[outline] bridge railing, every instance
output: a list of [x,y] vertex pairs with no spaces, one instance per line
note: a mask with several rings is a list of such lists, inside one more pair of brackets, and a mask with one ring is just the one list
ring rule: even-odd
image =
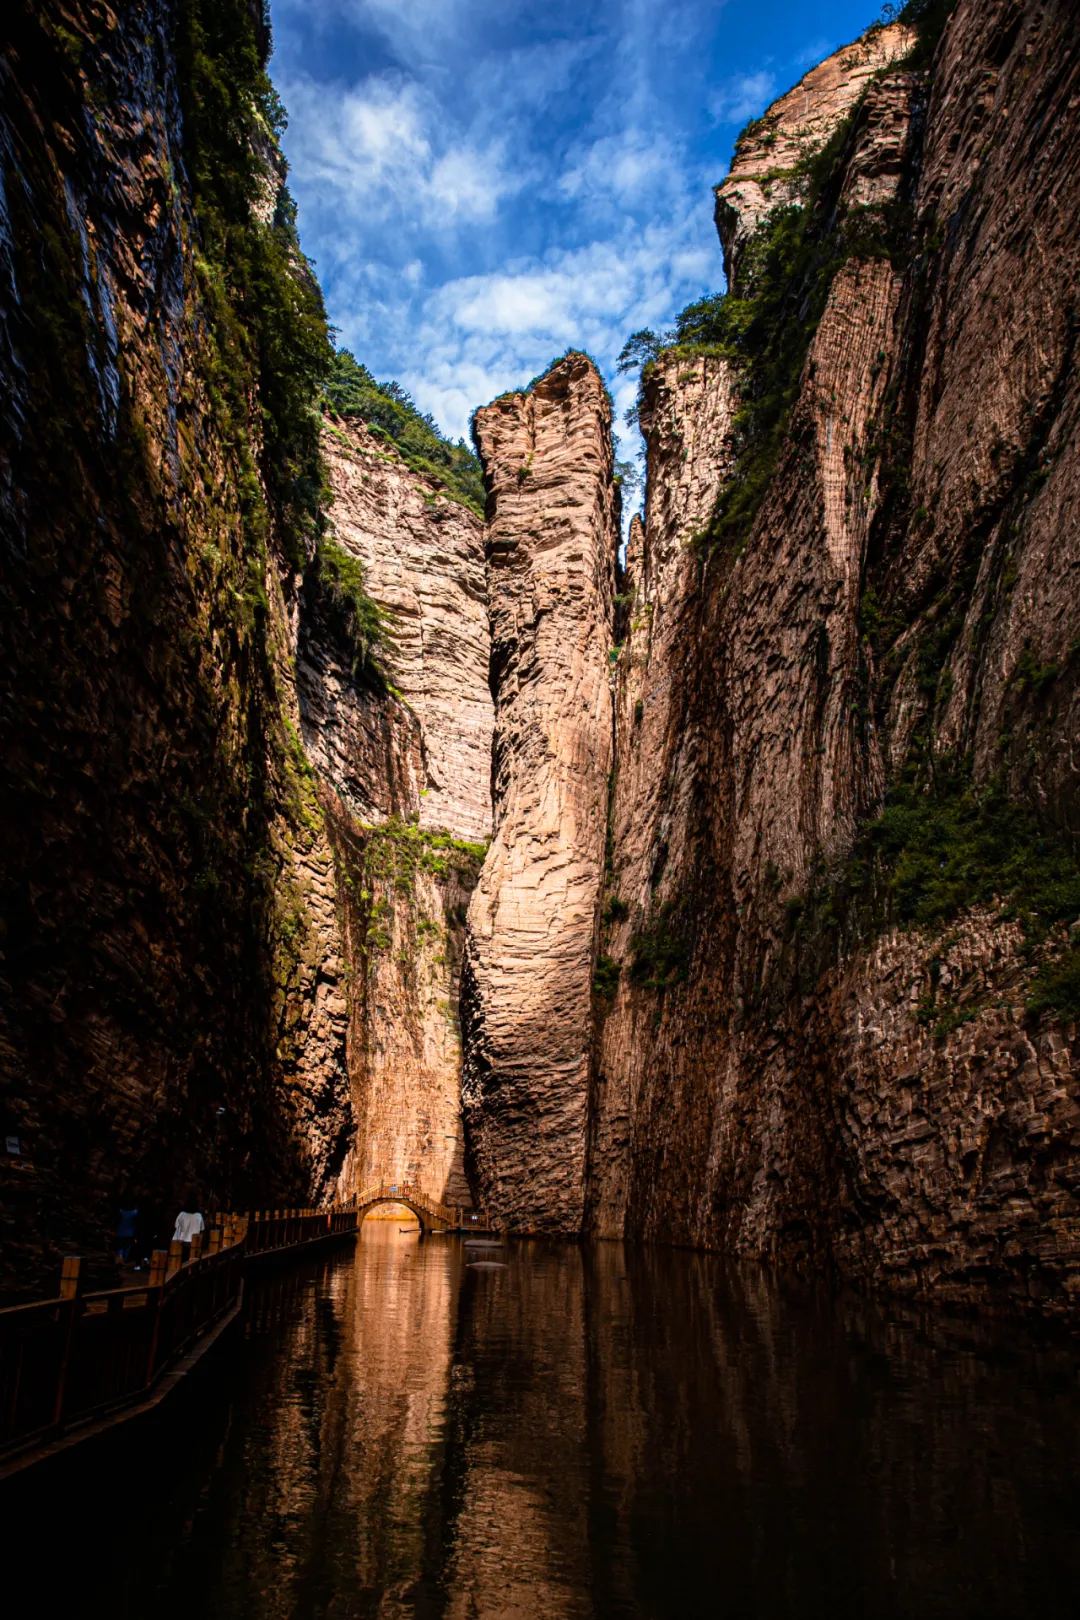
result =
[[185,1264],[180,1243],[155,1251],[146,1286],[84,1293],[80,1286],[81,1259],[72,1256],[64,1261],[59,1298],[0,1310],[0,1467],[17,1454],[88,1423],[151,1392],[159,1380],[196,1342],[238,1303],[244,1248],[238,1227],[228,1226],[210,1232],[206,1254],[197,1238]]

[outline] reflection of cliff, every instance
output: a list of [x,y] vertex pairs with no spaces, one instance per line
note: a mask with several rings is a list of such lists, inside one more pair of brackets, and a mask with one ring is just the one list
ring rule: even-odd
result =
[[389,685],[355,668],[351,647],[341,645],[316,589],[306,591],[300,616],[297,676],[304,745],[320,782],[334,846],[345,948],[352,978],[348,1057],[357,1125],[356,1174],[360,1186],[409,1177],[438,1199],[469,1205],[461,1115],[461,1046],[458,1010],[464,918],[490,829],[489,786],[492,716],[488,685],[488,639],[482,523],[469,509],[446,495],[438,481],[415,473],[359,423],[329,423],[324,438],[335,490],[331,513],[335,543],[362,565],[365,588],[388,616],[391,640],[386,656]]
[[[1078,1426],[1071,1352],[908,1309],[782,1293],[761,1270],[731,1271],[715,1255],[618,1244],[516,1244],[502,1272],[466,1270],[456,1241],[422,1242],[366,1225],[355,1255],[250,1288],[246,1345],[217,1441],[179,1481],[173,1458],[153,1451],[150,1472],[162,1496],[122,1554],[122,1574],[95,1615],[193,1614],[453,1616],[455,1620],[621,1615],[643,1620],[727,1611],[773,1618],[837,1613],[952,1616],[961,1592],[965,1612],[1018,1620],[1066,1620],[1080,1566],[1070,1519]],[[78,1569],[84,1605],[98,1565]],[[77,1520],[92,1522],[97,1505],[90,1490]]]
[[560,1618],[587,1614],[589,1482],[584,1464],[583,1439],[587,1425],[582,1258],[571,1250],[554,1263],[540,1245],[521,1244],[510,1252],[507,1271],[466,1273],[459,1293],[453,1395],[447,1414],[447,1441],[455,1452],[460,1508],[445,1550],[450,1597],[446,1614],[454,1620],[496,1614],[519,1620],[542,1614]]

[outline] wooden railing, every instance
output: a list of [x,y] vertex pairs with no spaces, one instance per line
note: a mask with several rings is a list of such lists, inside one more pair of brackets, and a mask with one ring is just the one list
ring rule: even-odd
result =
[[244,1236],[245,1252],[249,1256],[266,1254],[276,1250],[293,1249],[337,1235],[344,1235],[357,1229],[357,1206],[354,1200],[324,1209],[262,1210],[225,1218],[237,1223]]
[[80,1259],[64,1260],[59,1298],[0,1311],[0,1468],[15,1455],[46,1443],[149,1395],[161,1378],[191,1349],[197,1340],[239,1304],[244,1246],[239,1223],[227,1222],[211,1231],[203,1254],[201,1237],[194,1241],[186,1264],[181,1243],[154,1252],[146,1286],[87,1293],[80,1291]]
[[378,1198],[408,1198],[430,1217],[450,1225],[460,1225],[462,1213],[404,1184],[372,1190],[357,1199],[325,1209],[263,1210],[219,1216],[210,1231],[193,1239],[185,1259],[184,1245],[174,1240],[168,1250],[155,1250],[145,1285],[88,1293],[80,1288],[81,1259],[74,1257],[64,1260],[59,1298],[0,1311],[0,1471],[25,1463],[25,1455],[150,1397],[158,1384],[213,1326],[238,1306],[244,1261],[278,1251],[303,1251],[307,1246],[356,1231],[361,1205]]

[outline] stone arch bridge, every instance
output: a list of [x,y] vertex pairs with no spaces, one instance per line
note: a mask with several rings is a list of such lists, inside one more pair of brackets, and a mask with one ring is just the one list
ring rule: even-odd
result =
[[[402,1181],[395,1183],[385,1183],[364,1189],[357,1196],[357,1225],[359,1226],[368,1212],[379,1204],[399,1204],[408,1208],[417,1218],[423,1231],[448,1231],[458,1229],[470,1223],[460,1206],[445,1205],[410,1182]],[[470,1213],[471,1221],[478,1219]]]

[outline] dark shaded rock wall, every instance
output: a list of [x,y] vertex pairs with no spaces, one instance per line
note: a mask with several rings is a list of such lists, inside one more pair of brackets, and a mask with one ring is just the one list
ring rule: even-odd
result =
[[[350,1151],[351,1115],[344,1051],[347,1021],[330,849],[298,733],[285,604],[294,578],[271,535],[257,541],[244,521],[253,498],[235,423],[222,415],[223,381],[195,268],[199,239],[185,167],[176,8],[164,0],[118,5],[13,5],[0,76],[0,470],[3,789],[2,926],[3,1023],[0,1062],[4,1134],[18,1137],[21,1155],[4,1159],[4,1285],[53,1286],[62,1252],[105,1256],[117,1201],[129,1189],[162,1228],[191,1181],[204,1202],[310,1203],[334,1191]],[[270,161],[265,186],[274,194],[279,172]]]

